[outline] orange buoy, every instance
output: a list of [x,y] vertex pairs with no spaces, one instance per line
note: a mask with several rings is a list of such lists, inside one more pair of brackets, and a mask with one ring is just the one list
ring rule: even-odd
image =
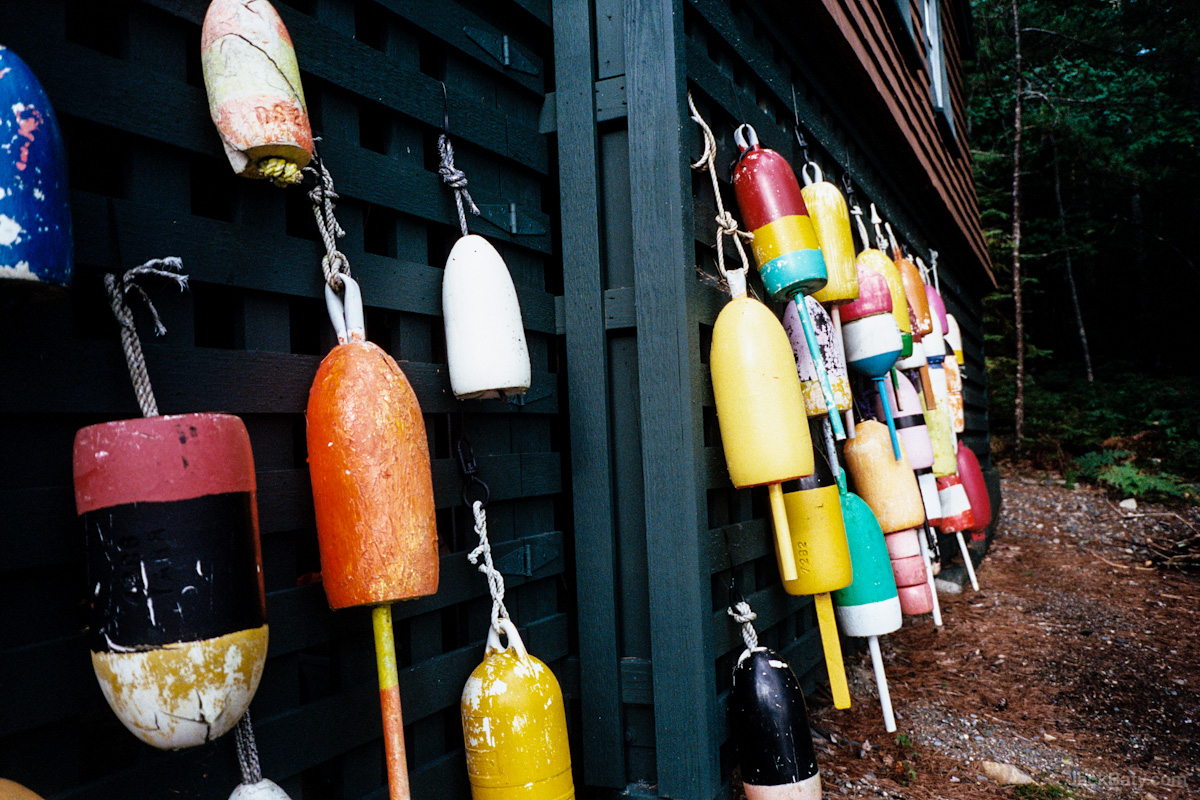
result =
[[409,793],[390,603],[436,593],[439,575],[438,547],[431,472],[425,426],[416,395],[401,369],[385,351],[366,340],[358,285],[344,274],[345,304],[327,285],[326,297],[339,342],[321,363],[311,389],[307,413],[307,443],[325,595],[333,609],[372,604],[389,786],[393,800],[407,800]]
[[847,441],[844,451],[848,471],[854,483],[856,493],[865,500],[877,517],[885,534],[918,527],[926,520],[918,485],[908,458],[901,443],[901,458],[897,461],[893,456],[887,428],[879,422],[868,420],[857,424],[854,438]]

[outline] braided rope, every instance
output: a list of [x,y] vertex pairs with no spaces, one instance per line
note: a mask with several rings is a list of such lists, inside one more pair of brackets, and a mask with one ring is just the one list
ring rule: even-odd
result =
[[728,279],[724,261],[723,237],[727,235],[731,238],[740,257],[744,274],[749,272],[749,263],[741,239],[753,240],[753,233],[739,230],[737,222],[734,218],[724,207],[716,170],[715,159],[717,151],[715,137],[710,127],[699,113],[689,91],[688,102],[692,118],[702,129],[704,141],[704,151],[698,160],[690,165],[695,169],[707,169],[711,179],[717,212],[715,219],[717,224],[716,245],[719,272],[722,278]]
[[236,750],[243,784],[256,784],[263,780],[249,709],[248,708],[235,727]]
[[[494,567],[491,548],[487,533],[486,516],[483,501],[475,500],[472,506],[475,522],[474,530],[479,537],[480,544],[468,554],[468,560],[474,565],[478,565],[478,570],[486,576],[493,602],[491,614],[492,626],[498,634],[502,632],[500,624],[501,619],[508,619],[509,615],[503,601],[505,592],[503,577]],[[482,555],[483,563],[478,562]]]
[[735,606],[727,609],[728,615],[742,625],[742,636],[748,650],[755,650],[758,646],[758,638],[752,622],[757,618],[757,614],[751,610],[750,605],[744,600],[740,600]]
[[155,417],[159,414],[132,312],[126,296],[133,292],[144,301],[151,313],[157,335],[164,335],[167,331],[146,291],[136,282],[139,277],[150,275],[165,278],[176,282],[182,291],[187,288],[188,278],[182,271],[182,260],[176,256],[162,259],[154,259],[129,270],[118,280],[115,274],[109,273],[103,277],[113,313],[121,327],[122,343],[127,365],[140,409],[145,417]]
[[472,214],[479,215],[480,211],[472,199],[467,189],[468,181],[464,172],[455,166],[453,148],[447,135],[444,133],[439,136],[437,143],[440,159],[438,171],[444,182],[453,190],[462,234],[464,236],[468,235],[468,230],[464,205],[464,199]]
[[310,166],[304,169],[317,177],[317,184],[309,193],[318,230],[327,254],[322,257],[322,269],[327,284],[336,291],[341,285],[341,274],[350,275],[349,259],[337,247],[337,239],[345,236],[345,232],[334,216],[335,202],[339,197],[335,190],[331,175],[320,158],[313,160],[316,167]]

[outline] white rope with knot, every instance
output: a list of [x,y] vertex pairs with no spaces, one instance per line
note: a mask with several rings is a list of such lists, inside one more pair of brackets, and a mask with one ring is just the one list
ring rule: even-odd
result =
[[[472,505],[475,522],[474,529],[479,538],[480,544],[468,554],[468,560],[474,565],[478,565],[478,570],[486,576],[493,602],[491,614],[492,628],[501,634],[500,620],[510,618],[503,601],[505,592],[503,577],[494,567],[491,548],[487,533],[486,516],[483,501],[475,500]],[[479,563],[481,555],[484,563]]]
[[317,226],[327,254],[322,259],[322,268],[325,279],[329,286],[336,291],[342,286],[341,275],[350,275],[349,259],[337,247],[337,239],[345,236],[345,232],[334,216],[335,202],[339,197],[335,190],[331,175],[320,158],[316,158],[313,162],[317,167],[309,166],[304,169],[316,176],[317,184],[309,193]]
[[758,646],[758,639],[756,631],[752,623],[757,617],[756,613],[752,611],[749,605],[745,600],[741,600],[733,607],[727,609],[728,615],[742,625],[742,636],[748,650],[755,650]]
[[472,199],[467,189],[468,181],[464,172],[455,166],[453,148],[447,135],[444,133],[439,136],[437,143],[440,159],[438,171],[445,183],[453,190],[462,234],[468,236],[468,230],[464,205],[464,200],[473,215],[479,215],[480,211]]
[[144,276],[155,276],[165,278],[178,284],[182,292],[188,285],[188,278],[182,271],[182,260],[176,256],[162,259],[153,259],[124,273],[119,282],[115,274],[105,274],[104,281],[113,313],[121,327],[122,343],[126,361],[140,409],[145,417],[155,417],[159,414],[132,311],[125,298],[132,292],[141,297],[151,313],[155,327],[156,335],[163,335],[167,331],[146,291],[135,281]]
[[711,179],[717,212],[715,219],[717,224],[716,245],[719,272],[722,278],[728,279],[724,261],[723,236],[729,236],[735,245],[745,271],[749,273],[749,263],[741,240],[753,240],[753,233],[739,230],[737,222],[734,218],[724,207],[716,170],[715,159],[717,151],[715,137],[710,127],[699,113],[689,91],[688,102],[692,118],[702,129],[704,141],[704,151],[698,160],[690,165],[695,169],[707,169]]

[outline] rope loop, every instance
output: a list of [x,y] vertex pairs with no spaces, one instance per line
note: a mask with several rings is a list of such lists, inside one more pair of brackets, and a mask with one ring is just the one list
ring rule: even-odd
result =
[[[710,127],[698,111],[689,91],[688,102],[691,113],[691,119],[701,127],[704,141],[704,149],[699,159],[691,165],[693,169],[706,169],[710,175],[715,199],[717,231],[715,245],[720,276],[729,282],[729,274],[726,270],[723,237],[728,236],[733,241],[742,263],[743,276],[749,271],[749,263],[741,240],[753,240],[753,233],[739,230],[736,220],[724,207],[717,175],[715,160],[717,149],[715,137]],[[731,294],[736,297],[740,296],[731,288]]]
[[182,291],[188,288],[188,277],[183,272],[182,260],[176,256],[161,259],[153,259],[124,273],[119,281],[115,274],[109,273],[104,276],[104,282],[112,310],[121,328],[122,345],[139,406],[145,417],[154,417],[160,415],[149,377],[140,340],[137,334],[133,313],[127,301],[128,294],[133,293],[144,301],[152,316],[156,335],[163,335],[167,330],[148,294],[136,281],[143,276],[155,276],[174,281]]
[[[475,522],[474,529],[479,538],[479,545],[466,556],[471,564],[478,566],[479,571],[485,575],[493,602],[491,613],[491,627],[499,634],[503,631],[502,623],[510,618],[504,603],[505,590],[503,576],[494,566],[491,548],[487,533],[486,514],[483,501],[477,500],[471,506]],[[482,556],[483,563],[479,563]]]
[[322,159],[315,154],[312,164],[304,169],[316,177],[316,186],[308,193],[313,206],[314,217],[327,254],[322,259],[322,270],[326,283],[335,291],[342,287],[341,275],[350,275],[349,259],[337,248],[337,239],[345,236],[345,232],[336,219],[334,212],[339,196],[335,190],[332,178]]
[[480,211],[472,199],[467,189],[468,180],[464,172],[455,166],[453,147],[446,133],[441,133],[437,141],[437,145],[440,158],[438,171],[443,180],[453,191],[462,235],[467,236],[468,230],[464,205],[475,215],[479,215]]

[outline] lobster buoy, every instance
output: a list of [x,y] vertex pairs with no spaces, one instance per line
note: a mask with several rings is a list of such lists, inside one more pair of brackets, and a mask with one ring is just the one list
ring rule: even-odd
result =
[[928,524],[935,527],[939,527],[942,515],[937,484],[937,479],[934,474],[932,467],[915,470],[918,486],[920,490]]
[[488,399],[524,394],[531,384],[531,368],[518,299],[513,282],[504,261],[491,243],[481,236],[472,234],[459,238],[447,258],[443,283],[443,310],[450,381],[454,395],[460,399]]
[[946,357],[943,363],[947,385],[948,403],[948,410],[951,418],[952,430],[956,433],[962,433],[965,429],[965,414],[962,378],[959,365],[953,357]]
[[[838,304],[858,298],[857,271],[855,265],[855,252],[846,200],[836,185],[824,180],[819,166],[810,162],[800,169],[804,183],[801,194],[811,219],[825,262],[827,273],[827,285],[811,295],[818,303]],[[810,176],[810,167],[814,174]]]
[[945,333],[946,342],[950,345],[956,361],[960,367],[965,366],[965,359],[961,331],[958,322],[953,314],[947,314],[947,329]]
[[254,783],[242,784],[237,787],[230,796],[230,800],[291,800],[290,796],[277,784],[270,780],[265,778]]
[[927,403],[925,415],[926,423],[934,453],[933,475],[938,478],[957,473],[955,438],[948,408],[948,403],[944,402],[939,405],[931,406]]
[[719,314],[713,329],[710,362],[717,415],[729,475],[735,488],[768,487],[782,576],[788,582],[798,578],[792,549],[781,483],[813,474],[814,464],[812,445],[805,414],[804,402],[788,337],[778,319],[762,302],[744,295],[744,289]]
[[[843,350],[839,344],[833,323],[828,314],[811,295],[804,299],[811,319],[814,335],[838,410],[843,412],[849,410],[853,401]],[[828,411],[816,368],[810,353],[797,306],[795,302],[787,304],[783,318],[783,325],[791,343],[805,404],[806,412],[810,417],[825,415]]]
[[753,233],[752,248],[766,289],[773,298],[792,298],[799,294],[808,295],[824,287],[827,281],[826,263],[793,170],[779,153],[760,146],[754,129],[748,125],[740,125],[733,135],[740,152],[733,176],[736,198],[747,229]]
[[0,778],[0,800],[44,800],[41,796],[21,785],[6,779]]
[[886,428],[878,422],[868,420],[858,423],[854,439],[847,441],[844,451],[847,467],[857,492],[874,512],[885,534],[918,527],[926,520],[915,476],[902,447],[900,460],[893,458],[889,448]]
[[912,313],[911,317],[916,323],[913,329],[914,338],[925,335],[932,332],[932,320],[924,283],[918,269],[912,261],[898,253],[895,263],[899,272],[906,299]]
[[848,636],[865,637],[886,635],[898,629],[902,624],[901,611],[884,535],[878,521],[868,505],[857,495],[847,492],[841,496],[842,512],[853,568],[853,579],[850,585],[833,593],[838,621],[842,631]]
[[794,595],[815,595],[831,592],[848,586],[852,579],[851,560],[843,518],[838,486],[831,469],[825,458],[817,456],[813,474],[785,487],[784,501],[798,578],[782,582],[786,593]]
[[894,458],[900,459],[900,447],[890,406],[886,400],[886,394],[882,384],[901,351],[900,335],[891,312],[891,295],[886,281],[881,274],[870,266],[873,259],[867,255],[875,251],[867,250],[860,255],[856,263],[859,282],[859,298],[839,308],[842,325],[842,336],[847,364],[852,369],[875,381],[884,402],[884,414],[892,444]]
[[202,744],[229,731],[246,711],[258,685],[266,657],[268,638],[257,519],[255,474],[249,438],[241,419],[231,415],[209,413],[153,417],[105,423],[80,429],[75,438],[73,463],[76,506],[84,524],[92,604],[89,639],[94,670],[105,698],[125,726],[142,741],[159,748],[176,749]]
[[[917,391],[905,375],[898,373],[896,377],[896,383],[899,387],[898,397],[891,381],[883,381],[893,410],[895,427],[914,470],[921,470],[932,466],[934,458],[933,451],[924,417],[924,412]],[[875,396],[876,417],[884,417],[883,403],[881,397]]]
[[73,241],[64,144],[55,114],[41,85],[25,63],[12,50],[0,45],[0,108],[5,109],[0,126],[0,148],[6,152],[0,180],[0,283],[20,285],[70,286],[73,270]]
[[992,511],[990,498],[977,457],[970,448],[960,445],[957,452],[958,475],[966,492],[972,511],[974,524],[968,530],[975,531],[986,530],[992,523]]
[[212,0],[204,19],[201,36],[201,61],[211,115],[234,173],[251,178],[268,178],[281,185],[299,182],[302,170],[313,157],[313,139],[293,44],[283,21],[268,0]]
[[574,795],[565,706],[559,683],[551,671],[542,661],[528,653],[514,624],[506,617],[499,621],[508,642],[503,647],[496,629],[490,627],[484,658],[468,678],[461,697],[461,712],[468,774],[474,800],[571,800]]
[[956,474],[937,478],[938,491],[942,514],[939,528],[945,533],[954,533],[974,529],[975,523],[969,499],[960,479]]
[[899,603],[903,614],[912,616],[929,613],[935,610],[934,596],[930,583],[927,566],[920,543],[920,532],[914,529],[908,529],[887,534],[885,538],[897,589]]
[[822,794],[820,777],[813,746],[803,692],[790,666],[775,653],[764,647],[753,647],[743,651],[734,670],[730,702],[730,714],[733,739],[737,744],[744,790],[748,800],[819,800]]
[[439,576],[438,546],[430,462],[425,427],[419,404],[409,381],[393,359],[365,337],[361,297],[356,282],[342,274],[345,302],[326,284],[326,300],[339,342],[320,364],[311,389],[307,411],[307,445],[323,581],[327,599],[332,609],[371,604],[383,720],[386,765],[392,798],[407,798],[409,790],[390,603],[436,593]]
[[901,336],[901,358],[911,355],[914,338],[912,325],[905,290],[900,273],[894,261],[880,250],[867,249],[859,257],[869,254],[871,266],[883,276],[888,284],[892,300],[892,312]]

